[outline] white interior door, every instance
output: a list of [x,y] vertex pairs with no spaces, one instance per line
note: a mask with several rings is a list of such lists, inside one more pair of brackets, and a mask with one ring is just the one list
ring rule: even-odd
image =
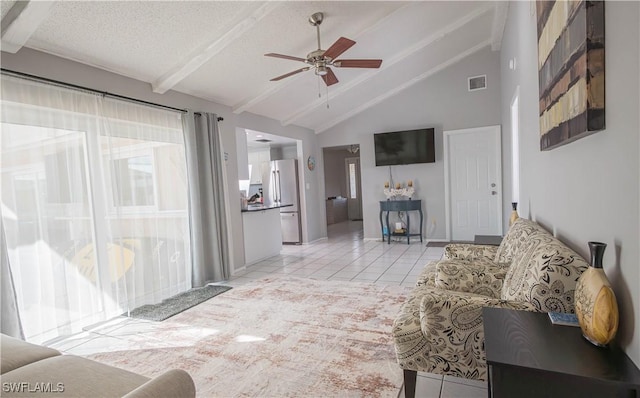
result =
[[448,217],[447,234],[449,239],[457,241],[473,241],[475,235],[502,235],[501,145],[500,126],[485,127],[444,132],[445,152],[445,172],[447,188],[447,210]]
[[360,160],[358,157],[345,158],[346,175],[347,179],[346,183],[347,185],[347,200],[348,216],[349,220],[362,220],[362,205],[360,192],[361,192]]

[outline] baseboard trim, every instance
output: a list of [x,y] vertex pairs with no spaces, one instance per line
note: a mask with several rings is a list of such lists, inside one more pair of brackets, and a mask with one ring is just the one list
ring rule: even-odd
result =
[[303,242],[302,245],[307,245],[315,243],[320,241],[327,240],[328,240],[328,237],[322,237],[320,238],[319,238],[309,242]]
[[235,269],[231,272],[231,276],[235,276],[238,272],[245,271],[246,271],[247,267],[246,263],[245,265],[237,269]]

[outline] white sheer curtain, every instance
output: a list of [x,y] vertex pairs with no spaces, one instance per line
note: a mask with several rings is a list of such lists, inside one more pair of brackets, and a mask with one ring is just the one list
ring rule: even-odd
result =
[[1,153],[0,164],[2,215],[10,264],[23,328],[26,339],[39,342],[77,331],[82,327],[127,311],[144,304],[155,302],[191,287],[190,244],[187,212],[188,200],[185,155],[181,114],[10,76],[2,75]]

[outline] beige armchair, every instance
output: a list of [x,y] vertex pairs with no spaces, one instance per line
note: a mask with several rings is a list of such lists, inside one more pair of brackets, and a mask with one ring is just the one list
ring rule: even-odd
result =
[[414,397],[417,371],[449,375],[471,379],[486,380],[487,374],[482,317],[482,308],[488,306],[542,312],[574,312],[574,296],[575,285],[580,275],[589,266],[585,260],[534,222],[526,219],[518,219],[508,232],[499,247],[459,244],[448,245],[445,249],[445,259],[429,263],[419,277],[415,288],[394,322],[393,331],[398,364],[404,369],[406,397]]

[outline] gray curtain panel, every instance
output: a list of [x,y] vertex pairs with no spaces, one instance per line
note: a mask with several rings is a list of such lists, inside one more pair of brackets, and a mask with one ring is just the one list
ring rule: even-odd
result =
[[0,329],[3,334],[22,339],[24,339],[24,335],[20,319],[13,279],[9,263],[8,251],[2,218],[0,213],[0,252],[1,256],[0,260],[1,266],[0,278],[1,288],[1,295],[0,299],[1,305],[1,322]]
[[189,111],[184,118],[185,143],[189,192],[190,233],[192,253],[192,287],[200,287],[209,282],[226,280],[230,276],[229,265],[229,245],[228,232],[226,228],[225,197],[223,176],[224,158],[216,113],[196,113]]

